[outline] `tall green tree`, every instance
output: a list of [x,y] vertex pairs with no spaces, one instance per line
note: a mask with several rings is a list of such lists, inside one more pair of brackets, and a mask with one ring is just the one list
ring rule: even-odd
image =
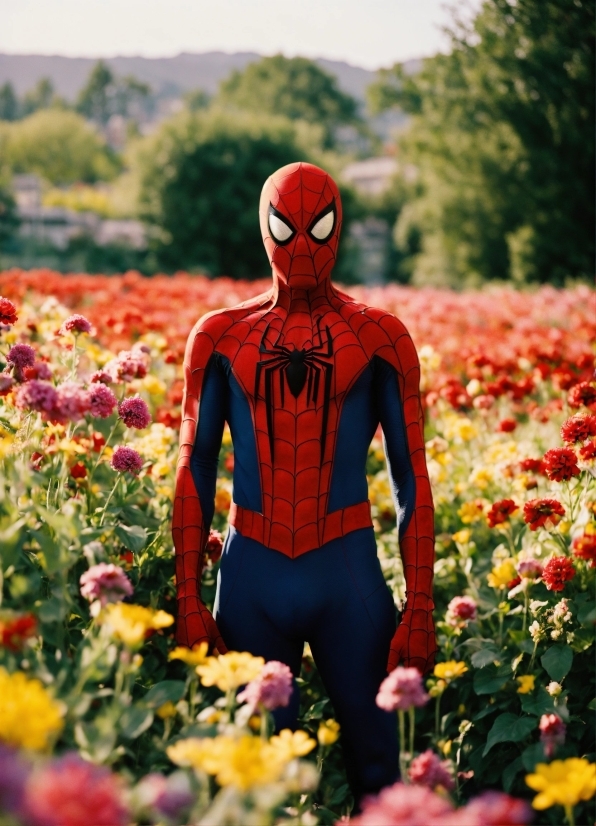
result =
[[326,146],[333,146],[335,130],[343,124],[359,124],[357,101],[340,90],[334,77],[323,70],[312,61],[301,57],[287,58],[279,54],[250,64],[242,72],[235,71],[221,83],[217,98],[218,102],[260,113],[285,116],[292,120],[299,119],[323,126]]
[[47,76],[40,79],[34,88],[25,94],[22,103],[22,116],[25,116],[41,109],[49,108],[55,100],[55,90],[52,81]]
[[0,89],[0,120],[12,121],[17,119],[19,115],[19,103],[14,88],[10,82],[6,82]]
[[451,35],[451,53],[425,60],[421,72],[408,76],[399,64],[383,72],[370,90],[370,101],[378,111],[397,105],[412,115],[412,124],[402,143],[403,154],[419,169],[419,194],[402,212],[395,232],[399,244],[417,231],[422,235],[422,250],[414,263],[414,274],[420,280],[443,280],[460,284],[467,278],[511,278],[562,283],[568,276],[581,277],[594,272],[594,5],[586,0],[484,0],[478,15],[470,22],[455,21]]
[[118,114],[126,117],[134,114],[133,109],[135,105],[142,106],[150,96],[150,87],[133,76],[117,77],[103,61],[98,61],[90,73],[87,83],[80,92],[76,104],[76,108],[79,113],[100,125],[105,125],[113,114]]

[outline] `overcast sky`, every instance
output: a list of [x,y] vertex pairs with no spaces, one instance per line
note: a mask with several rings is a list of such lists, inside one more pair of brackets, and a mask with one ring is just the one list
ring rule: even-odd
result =
[[[263,54],[282,52],[288,56],[327,57],[374,69],[405,59],[429,55],[445,48],[445,38],[440,29],[450,18],[446,0],[0,0],[0,52],[19,54],[49,54],[92,57],[123,55],[172,56],[181,52],[228,51],[253,51]],[[480,0],[468,0],[475,6]]]

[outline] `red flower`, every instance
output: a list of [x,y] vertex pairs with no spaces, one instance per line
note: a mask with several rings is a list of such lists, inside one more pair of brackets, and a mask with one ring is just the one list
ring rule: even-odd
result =
[[494,503],[487,515],[487,519],[489,527],[494,527],[507,521],[508,517],[518,510],[518,507],[514,501],[510,499],[505,499]]
[[70,468],[70,474],[72,478],[77,479],[84,479],[87,475],[87,469],[83,462],[78,462]]
[[106,443],[106,440],[102,433],[97,431],[92,434],[92,438],[93,446],[92,448],[94,452],[99,453],[103,447]]
[[26,614],[10,621],[4,622],[0,621],[0,645],[15,653],[19,652],[27,639],[35,635],[37,627],[37,622],[35,617],[31,614]]
[[585,441],[592,436],[596,436],[596,415],[575,415],[567,419],[561,428],[561,436],[564,442],[571,444]]
[[517,425],[517,421],[515,419],[507,418],[500,421],[496,428],[498,432],[508,433],[512,432],[516,429]]
[[569,391],[567,400],[570,407],[574,408],[578,408],[582,406],[591,407],[596,401],[596,388],[593,383],[585,381],[576,385]]
[[566,557],[552,557],[543,568],[542,579],[548,589],[557,592],[562,591],[566,582],[572,580],[576,573],[572,560]]
[[596,440],[592,440],[579,449],[579,454],[581,459],[585,461],[589,461],[596,458]]
[[578,476],[581,472],[577,464],[577,457],[574,451],[569,448],[554,448],[547,451],[543,459],[547,477],[551,480],[559,482],[570,480],[573,476]]
[[572,549],[575,556],[582,559],[591,561],[591,566],[596,568],[596,534],[590,534],[586,533],[582,536],[574,539],[572,545]]
[[536,473],[545,474],[545,470],[544,463],[542,459],[527,458],[519,462],[521,470]]
[[534,531],[543,526],[554,527],[565,514],[565,510],[561,503],[553,499],[544,498],[529,500],[524,506],[524,521],[529,525],[531,530]]
[[16,312],[16,308],[12,301],[6,298],[0,297],[0,323],[6,325],[14,325],[18,319]]
[[211,529],[209,535],[205,548],[205,553],[212,563],[216,563],[220,558],[223,546],[223,537],[219,531]]

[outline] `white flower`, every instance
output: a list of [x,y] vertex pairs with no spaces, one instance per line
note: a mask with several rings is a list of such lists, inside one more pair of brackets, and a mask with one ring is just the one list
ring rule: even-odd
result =
[[552,681],[548,684],[546,689],[549,695],[556,697],[560,695],[562,691],[562,686],[558,682]]

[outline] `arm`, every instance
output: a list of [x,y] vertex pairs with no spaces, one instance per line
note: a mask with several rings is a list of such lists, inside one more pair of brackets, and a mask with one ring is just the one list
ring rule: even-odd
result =
[[432,586],[434,559],[434,515],[432,498],[425,457],[423,420],[419,392],[419,363],[412,339],[403,329],[396,341],[392,360],[396,367],[379,358],[377,390],[380,422],[383,430],[388,469],[393,494],[403,514],[399,528],[400,548],[406,584],[406,603],[402,618],[391,644],[387,670],[392,671],[398,664],[417,667],[423,674],[433,666],[436,644],[432,612],[434,605],[432,598]]
[[198,326],[190,334],[184,360],[185,384],[182,406],[182,419],[172,530],[175,549],[178,614],[176,635],[178,643],[191,647],[202,641],[207,641],[222,654],[227,650],[211,614],[202,601],[200,587],[205,548],[213,515],[218,459],[224,425],[227,384],[217,362],[212,338]]

